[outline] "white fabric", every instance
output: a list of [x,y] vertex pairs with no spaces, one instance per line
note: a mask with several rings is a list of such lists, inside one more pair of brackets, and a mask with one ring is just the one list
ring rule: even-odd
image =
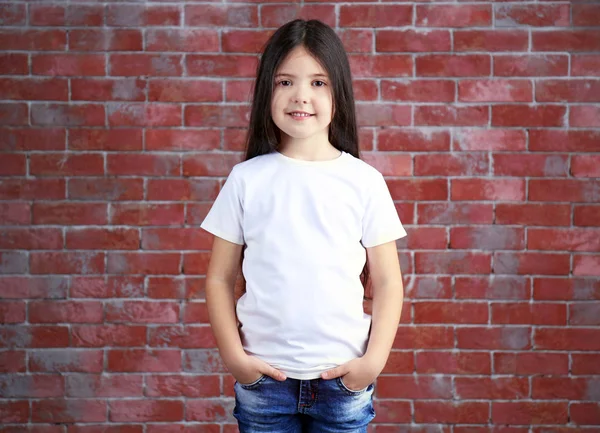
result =
[[246,245],[242,267],[247,290],[237,304],[237,315],[241,324],[240,335],[245,350],[284,372],[288,377],[302,380],[318,378],[322,372],[364,354],[372,318],[363,311],[363,288],[359,278],[366,260],[366,247],[371,247],[401,238],[406,235],[383,177],[375,168],[345,152],[336,159],[328,161],[303,161],[275,152],[240,163],[235,166],[201,227],[217,236],[234,243]]

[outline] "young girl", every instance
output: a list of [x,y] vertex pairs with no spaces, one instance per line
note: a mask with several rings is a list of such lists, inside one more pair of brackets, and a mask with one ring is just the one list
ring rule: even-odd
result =
[[[258,68],[251,113],[245,161],[235,166],[201,227],[215,235],[206,284],[206,296],[210,320],[221,357],[236,380],[234,413],[241,433],[254,432],[284,433],[365,432],[374,415],[372,400],[374,382],[387,361],[400,318],[403,290],[395,240],[406,235],[382,175],[359,159],[356,119],[349,63],[342,44],[332,29],[318,21],[295,20],[279,28],[267,43]],[[246,290],[235,306],[234,288],[241,259]],[[370,284],[373,292],[372,317],[363,311],[364,284]]]

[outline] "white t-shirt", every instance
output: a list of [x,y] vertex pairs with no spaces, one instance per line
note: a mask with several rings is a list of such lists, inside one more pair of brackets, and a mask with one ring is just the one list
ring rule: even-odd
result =
[[234,167],[201,227],[214,235],[234,243],[246,245],[242,268],[246,283],[246,292],[236,304],[242,343],[246,352],[281,370],[290,378],[306,380],[318,378],[322,372],[363,355],[366,349],[372,316],[363,313],[364,290],[359,278],[366,261],[366,247],[371,247],[401,238],[406,235],[383,177],[375,168],[345,152],[337,159],[325,161],[307,161],[290,158],[276,151],[241,162]]

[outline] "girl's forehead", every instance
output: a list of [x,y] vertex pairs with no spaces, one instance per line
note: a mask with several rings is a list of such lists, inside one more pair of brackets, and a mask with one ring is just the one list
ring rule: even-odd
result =
[[302,45],[293,49],[284,59],[281,63],[276,73],[283,73],[291,75],[327,75],[327,71],[322,66]]

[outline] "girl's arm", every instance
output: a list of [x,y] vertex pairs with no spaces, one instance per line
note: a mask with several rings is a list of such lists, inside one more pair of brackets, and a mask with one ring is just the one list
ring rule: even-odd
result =
[[258,379],[262,373],[280,380],[286,379],[282,373],[257,358],[248,356],[243,348],[238,330],[235,309],[234,287],[238,272],[242,250],[242,246],[214,236],[213,248],[206,279],[206,299],[210,323],[214,334],[221,357],[225,364],[236,380],[242,383],[251,383]]
[[345,385],[353,389],[361,389],[373,382],[383,369],[389,356],[398,327],[403,303],[403,286],[395,240],[367,249],[367,255],[373,291],[372,324],[367,350],[363,357],[354,360],[323,373],[323,379],[329,379],[344,376]]

